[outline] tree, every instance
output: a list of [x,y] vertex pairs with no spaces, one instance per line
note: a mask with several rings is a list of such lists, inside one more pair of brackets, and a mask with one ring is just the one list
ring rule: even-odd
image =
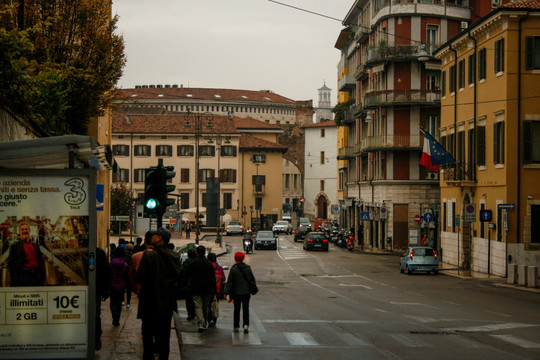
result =
[[114,95],[114,89],[125,65],[124,43],[123,38],[115,33],[118,17],[110,17],[110,1],[100,0],[77,1],[67,0],[40,0],[15,2],[7,0],[0,0],[0,85],[0,108],[8,108],[17,114],[35,122],[49,135],[74,134],[86,134],[90,118],[102,115],[103,110],[109,105]]
[[[134,205],[136,198],[133,197],[133,194],[128,185],[124,182],[116,182],[111,187],[111,214],[115,216],[122,215],[130,215],[132,208]],[[111,224],[111,229],[117,228],[117,225]],[[125,222],[123,228],[125,229]]]

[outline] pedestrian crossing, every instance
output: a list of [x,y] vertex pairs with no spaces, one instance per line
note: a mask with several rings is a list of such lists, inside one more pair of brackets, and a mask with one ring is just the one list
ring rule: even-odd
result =
[[300,248],[291,243],[284,238],[280,238],[279,247],[279,254],[281,258],[287,261],[289,260],[304,259],[309,257],[310,255]]

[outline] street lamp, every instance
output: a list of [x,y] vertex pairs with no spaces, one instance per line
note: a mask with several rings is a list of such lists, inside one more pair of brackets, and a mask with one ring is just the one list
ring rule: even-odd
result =
[[210,112],[198,113],[192,113],[188,106],[186,115],[184,117],[185,121],[184,128],[189,129],[195,129],[195,187],[196,225],[196,235],[195,240],[196,244],[199,244],[199,237],[200,233],[199,218],[200,214],[199,209],[199,144],[200,134],[203,129],[203,124],[205,122],[204,128],[209,129],[213,129],[213,116]]

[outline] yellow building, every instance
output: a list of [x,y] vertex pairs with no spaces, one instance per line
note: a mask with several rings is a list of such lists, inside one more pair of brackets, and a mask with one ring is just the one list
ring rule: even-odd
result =
[[508,275],[508,264],[540,266],[540,187],[537,180],[540,175],[540,93],[540,32],[540,1],[518,1],[500,7],[449,41],[437,50],[435,56],[442,61],[441,83],[442,99],[440,136],[442,145],[456,158],[456,164],[446,165],[441,171],[441,257],[444,262],[457,265],[463,269],[504,276]]

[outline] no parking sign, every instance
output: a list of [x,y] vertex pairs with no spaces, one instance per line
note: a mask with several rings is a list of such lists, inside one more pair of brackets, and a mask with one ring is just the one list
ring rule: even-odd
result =
[[475,204],[469,203],[471,204],[465,204],[465,209],[463,219],[464,222],[476,222],[476,208]]

